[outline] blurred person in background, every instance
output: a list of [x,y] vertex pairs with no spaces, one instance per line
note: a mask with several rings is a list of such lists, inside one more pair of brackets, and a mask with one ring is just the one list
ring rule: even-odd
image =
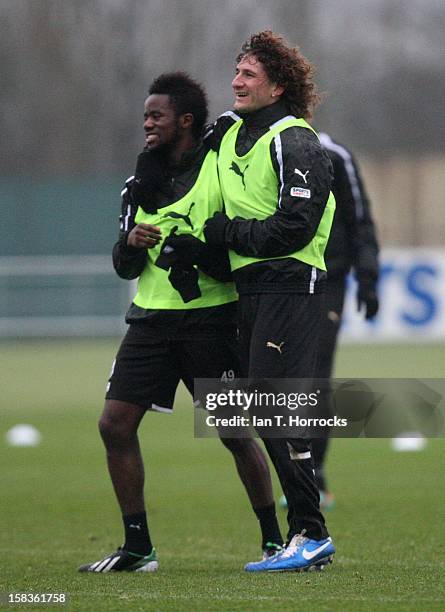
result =
[[[322,330],[321,318],[323,294],[326,283],[326,269],[323,256],[332,221],[335,202],[330,190],[332,166],[312,127],[306,122],[318,100],[313,81],[313,67],[298,49],[290,47],[282,37],[270,31],[264,31],[251,37],[241,48],[232,85],[235,97],[234,109],[218,118],[213,133],[213,145],[218,151],[218,169],[226,213],[218,212],[207,221],[204,231],[207,243],[227,246],[239,298],[238,321],[243,372],[250,380],[277,378],[311,379],[315,374],[319,334]],[[251,572],[320,569],[332,560],[335,550],[319,508],[319,497],[308,438],[262,438],[289,502],[287,548],[270,558],[247,564],[245,569]]]
[[[352,270],[357,281],[357,307],[367,320],[372,320],[377,315],[379,306],[377,287],[379,272],[378,252],[379,248],[369,200],[360,171],[358,163],[349,149],[333,140],[328,134],[321,132],[319,136],[322,145],[329,155],[333,165],[334,177],[332,188],[336,201],[336,208],[331,232],[325,253],[325,259],[328,273],[322,321],[323,331],[320,335],[317,365],[315,378],[331,379],[333,371],[338,335],[341,325],[348,273]],[[329,435],[311,440],[317,482],[320,492],[320,506],[325,510],[331,510],[335,503],[334,495],[328,486],[325,471],[325,464],[329,441]],[[321,416],[330,416],[329,403],[323,405],[325,413]],[[280,498],[280,506],[287,507],[286,496]]]
[[[113,264],[118,275],[125,279],[139,278],[137,294],[126,315],[129,328],[115,359],[107,388],[105,407],[99,423],[100,432],[107,451],[108,468],[122,514],[125,537],[124,545],[98,561],[80,566],[80,572],[136,571],[156,571],[158,563],[148,527],[144,496],[144,466],[137,435],[138,427],[147,410],[168,413],[172,411],[176,389],[181,378],[192,394],[194,378],[219,378],[228,372],[239,375],[236,341],[236,292],[232,282],[226,248],[207,246],[203,241],[202,228],[206,219],[223,206],[217,175],[216,154],[203,143],[202,134],[207,115],[207,98],[202,86],[183,72],[161,74],[151,85],[144,112],[145,149],[139,156],[134,177],[127,180],[123,191],[119,239],[113,250]],[[267,460],[256,441],[250,438],[221,440],[233,455],[238,472],[260,524],[264,557],[274,554],[283,544],[277,520]]]

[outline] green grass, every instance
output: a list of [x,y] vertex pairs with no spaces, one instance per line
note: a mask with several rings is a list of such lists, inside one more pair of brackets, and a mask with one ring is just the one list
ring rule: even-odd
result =
[[[161,570],[155,575],[79,575],[75,569],[80,563],[95,560],[121,543],[122,536],[119,512],[106,471],[104,453],[95,426],[103,404],[103,389],[118,341],[79,341],[0,343],[0,368],[2,384],[0,415],[1,516],[0,549],[1,560],[0,591],[69,592],[71,601],[69,610],[305,610],[442,610],[444,569],[443,532],[445,499],[443,440],[431,440],[423,453],[393,453],[388,440],[333,440],[328,468],[338,506],[326,516],[338,550],[334,564],[322,574],[249,575],[242,572],[242,564],[259,556],[259,531],[227,451],[214,439],[194,439],[192,411],[187,393],[180,389],[174,416],[151,414],[144,419],[140,434],[146,465],[146,491],[152,536],[160,556]],[[339,376],[441,377],[445,354],[444,345],[389,347],[342,347],[336,368]],[[34,424],[43,434],[42,444],[35,448],[12,448],[5,445],[4,434],[12,425],[22,422]],[[279,517],[285,527],[284,512]]]

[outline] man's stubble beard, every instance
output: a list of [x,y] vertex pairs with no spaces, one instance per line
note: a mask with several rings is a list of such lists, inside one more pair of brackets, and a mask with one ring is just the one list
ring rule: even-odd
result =
[[180,141],[179,128],[176,124],[175,130],[172,136],[169,141],[162,144],[152,150],[152,154],[157,157],[158,157],[160,161],[167,162],[172,154],[173,154]]

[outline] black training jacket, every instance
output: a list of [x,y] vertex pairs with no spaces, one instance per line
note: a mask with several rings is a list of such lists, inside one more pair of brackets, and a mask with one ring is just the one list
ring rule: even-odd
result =
[[[274,139],[270,145],[271,159],[278,179],[277,200],[277,211],[262,222],[247,220],[231,222],[226,235],[229,248],[246,255],[277,256],[289,254],[307,245],[314,237],[326,205],[332,181],[332,165],[315,134],[306,128],[290,126],[279,134],[279,152]],[[272,293],[292,292],[297,293],[320,292],[325,286],[326,272],[317,269],[315,284],[311,266],[292,258],[284,258],[251,264],[234,272],[234,277],[239,293],[265,292]],[[243,115],[243,123],[237,136],[236,153],[244,156],[260,137],[266,133],[272,125],[290,114],[285,102],[281,101],[255,112]],[[217,121],[210,139],[213,147],[217,150],[225,133],[239,116],[230,112],[222,115]],[[311,190],[312,195],[310,199],[291,196],[291,187],[304,187]],[[306,173],[305,183],[296,170]],[[270,235],[277,237],[271,241]],[[267,250],[263,245],[267,242]]]
[[[144,309],[132,303],[126,314],[126,323],[150,323],[154,337],[173,337],[177,339],[195,337],[198,332],[203,338],[225,330],[232,332],[235,324],[236,304],[232,303],[206,308],[178,310],[158,310]],[[126,180],[124,188],[121,193],[122,200],[121,207],[119,237],[113,248],[112,256],[114,269],[121,278],[129,280],[138,278],[148,261],[146,250],[127,246],[127,236],[136,225],[135,218],[138,207],[134,202],[132,194],[133,175]],[[203,162],[208,151],[208,145],[200,143],[196,148],[186,152],[179,163],[174,166],[162,163],[163,174],[160,188],[153,192],[153,203],[158,208],[162,208],[182,198],[193,186],[197,179]],[[227,254],[224,248],[209,246],[208,251],[208,263],[199,266],[204,272],[226,283],[231,277]]]
[[333,140],[327,133],[319,133],[321,143],[330,156],[334,171],[334,179],[332,188],[336,201],[336,209],[332,228],[325,255],[329,279],[334,279],[345,276],[353,268],[358,281],[366,283],[376,283],[379,269],[378,256],[379,249],[368,196],[362,180],[357,162],[349,149]]

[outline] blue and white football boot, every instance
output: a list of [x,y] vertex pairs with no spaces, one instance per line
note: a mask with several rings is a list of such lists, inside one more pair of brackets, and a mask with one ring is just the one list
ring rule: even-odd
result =
[[285,550],[261,561],[249,563],[245,566],[245,570],[249,572],[265,572],[304,571],[322,570],[327,565],[332,562],[335,548],[330,537],[320,540],[314,540],[304,536],[305,530],[303,532],[294,536]]

